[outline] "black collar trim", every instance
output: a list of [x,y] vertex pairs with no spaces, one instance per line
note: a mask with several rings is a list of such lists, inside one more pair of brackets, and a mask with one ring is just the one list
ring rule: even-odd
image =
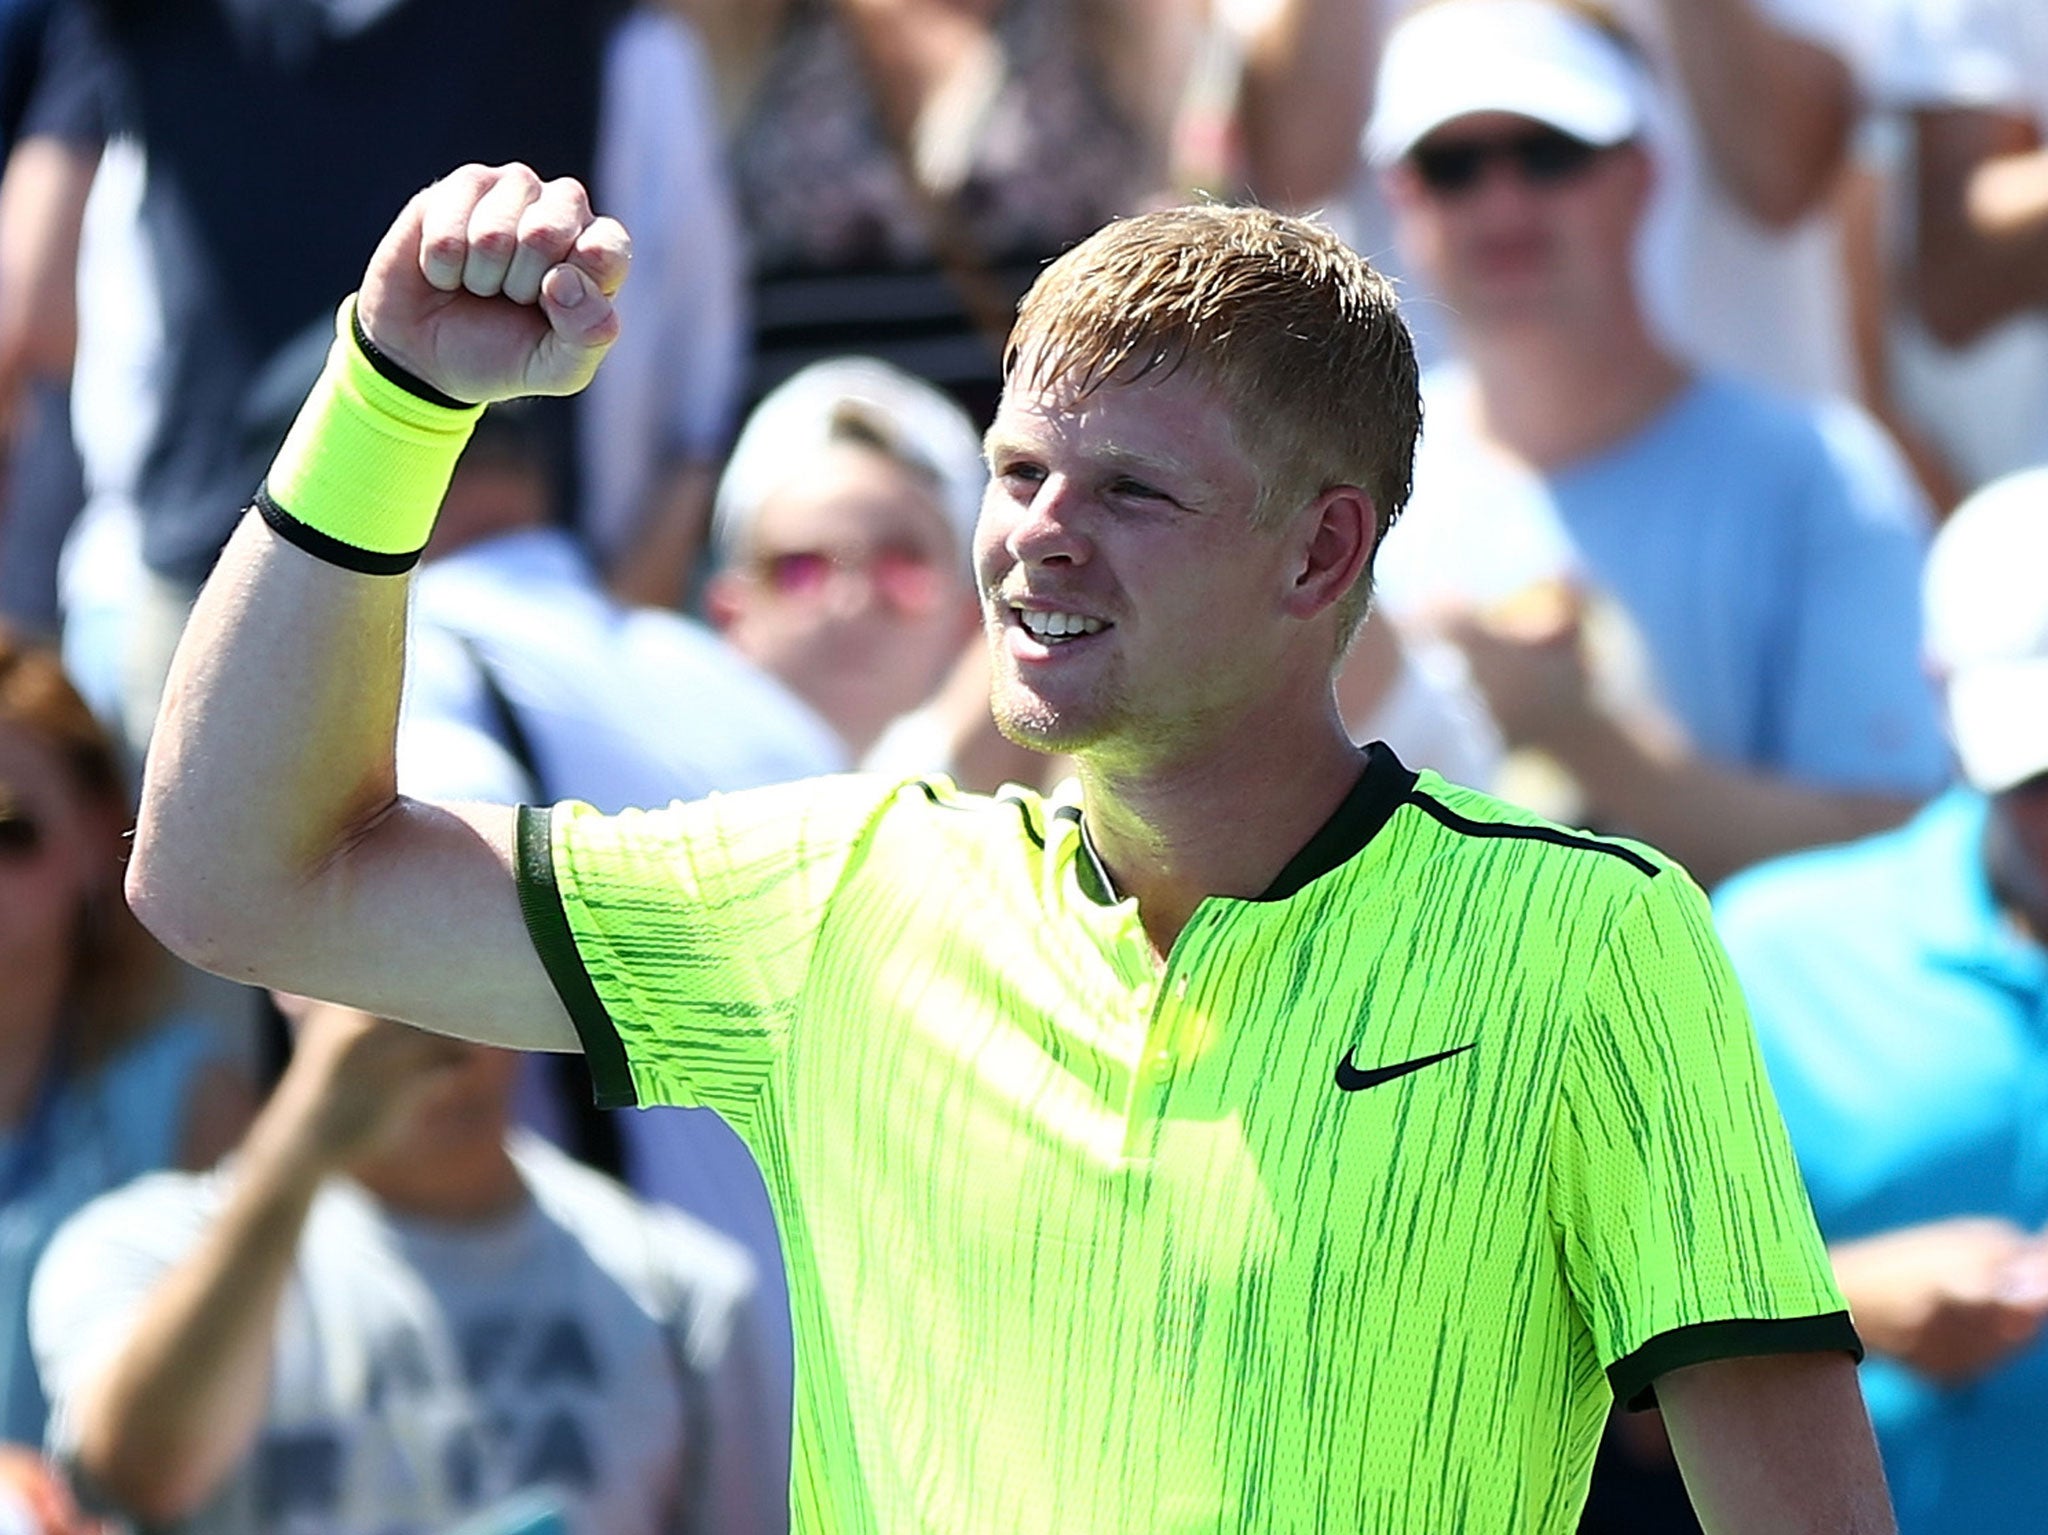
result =
[[[1371,842],[1413,790],[1419,775],[1404,766],[1385,743],[1375,742],[1365,749],[1363,769],[1356,783],[1328,820],[1293,857],[1256,901],[1288,900],[1312,882],[1342,866]],[[1066,805],[1054,811],[1055,818],[1070,819],[1082,828],[1083,845],[1077,850],[1076,876],[1083,893],[1097,905],[1114,905],[1118,897],[1107,886],[1091,847],[1085,845],[1085,824],[1078,806]]]
[[1358,781],[1332,815],[1256,899],[1264,901],[1287,900],[1314,881],[1342,866],[1366,847],[1391,818],[1417,783],[1418,775],[1404,766],[1386,744],[1376,741],[1366,748],[1366,763]]

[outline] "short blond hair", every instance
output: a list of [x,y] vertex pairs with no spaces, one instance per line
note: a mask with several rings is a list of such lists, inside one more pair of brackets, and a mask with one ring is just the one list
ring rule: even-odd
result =
[[[1005,384],[1087,393],[1110,381],[1124,382],[1185,367],[1221,393],[1234,418],[1240,442],[1259,470],[1262,498],[1254,516],[1269,526],[1334,486],[1355,485],[1370,498],[1382,538],[1408,501],[1421,411],[1414,346],[1389,281],[1322,224],[1256,207],[1196,205],[1115,220],[1050,265],[1024,297],[1005,357]],[[1339,605],[1341,640],[1347,644],[1366,615],[1371,565]]]

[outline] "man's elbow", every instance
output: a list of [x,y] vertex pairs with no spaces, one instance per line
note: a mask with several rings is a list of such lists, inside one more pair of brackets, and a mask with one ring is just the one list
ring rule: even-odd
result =
[[241,957],[261,951],[259,939],[241,931],[263,904],[252,900],[221,899],[210,880],[179,867],[139,833],[124,878],[124,894],[132,912],[159,944],[183,961],[201,970],[244,982],[257,978]]

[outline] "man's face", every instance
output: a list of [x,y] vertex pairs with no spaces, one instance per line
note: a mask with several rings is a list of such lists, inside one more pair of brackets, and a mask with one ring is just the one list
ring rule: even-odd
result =
[[1647,158],[1634,146],[1595,149],[1532,120],[1500,112],[1454,118],[1428,135],[1388,173],[1387,191],[1399,218],[1398,234],[1405,255],[1467,327],[1478,333],[1531,320],[1553,322],[1598,314],[1632,286],[1635,238],[1651,183]]
[[1039,749],[1073,751],[1107,765],[1155,766],[1191,758],[1241,720],[1270,683],[1281,648],[1292,635],[1279,604],[1287,582],[1287,542],[1252,523],[1261,488],[1257,468],[1238,443],[1231,412],[1217,390],[1185,371],[1105,385],[1078,399],[1069,390],[1008,390],[986,441],[992,477],[976,533],[976,564],[991,647],[994,717],[1010,739]]
[[856,750],[864,748],[892,719],[924,702],[972,633],[972,591],[952,527],[930,478],[871,447],[848,443],[833,445],[810,472],[792,478],[760,506],[738,567],[719,574],[707,595],[711,615],[738,649],[777,676],[821,713]]

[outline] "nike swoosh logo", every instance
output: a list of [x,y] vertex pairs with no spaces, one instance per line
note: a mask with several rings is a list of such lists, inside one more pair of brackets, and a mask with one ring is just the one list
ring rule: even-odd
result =
[[1388,1066],[1360,1069],[1354,1063],[1351,1049],[1336,1066],[1335,1081],[1341,1091],[1357,1092],[1386,1083],[1461,1054],[1473,1048],[1474,1044],[1469,1043],[1460,1047]]

